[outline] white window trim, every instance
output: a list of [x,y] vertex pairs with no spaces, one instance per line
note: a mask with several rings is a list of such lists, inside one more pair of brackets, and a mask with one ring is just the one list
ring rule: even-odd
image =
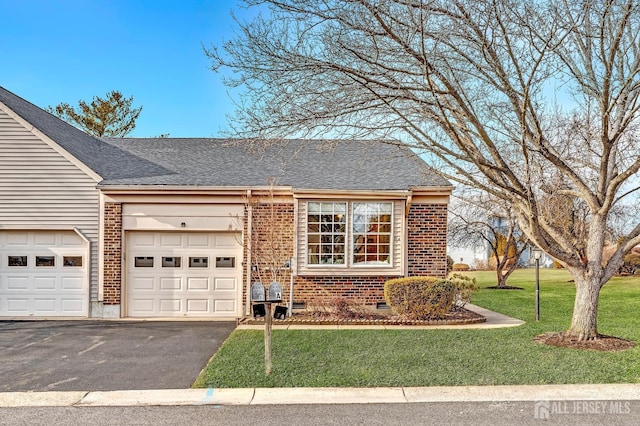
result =
[[[356,200],[324,199],[322,200],[305,200],[306,206],[304,220],[304,266],[310,270],[324,271],[339,270],[376,270],[383,271],[396,269],[394,261],[395,233],[395,200],[360,199]],[[309,264],[309,241],[308,222],[309,210],[308,205],[314,202],[339,203],[346,203],[347,210],[346,219],[345,252],[345,264]],[[354,263],[353,257],[354,253],[353,240],[354,236],[353,227],[353,212],[355,203],[366,203],[387,204],[391,205],[391,225],[389,253],[389,262],[384,264],[364,263]]]
[[[310,200],[306,202],[305,231],[305,239],[304,252],[305,266],[312,269],[326,270],[327,269],[348,269],[349,259],[350,234],[349,230],[350,222],[349,218],[351,202],[344,200],[328,200],[316,201]],[[308,225],[309,209],[308,205],[315,202],[324,203],[335,203],[346,204],[345,234],[344,251],[345,262],[342,264],[337,263],[327,264],[317,263],[319,264],[313,264],[309,263],[309,236]],[[318,235],[323,235],[320,231]]]

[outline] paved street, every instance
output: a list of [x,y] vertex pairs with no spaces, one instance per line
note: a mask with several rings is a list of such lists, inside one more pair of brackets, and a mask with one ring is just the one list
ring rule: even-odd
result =
[[534,402],[459,402],[437,403],[391,404],[305,405],[227,406],[117,407],[59,407],[37,408],[0,408],[0,424],[5,425],[68,425],[87,424],[98,425],[128,424],[161,426],[182,424],[197,425],[262,425],[266,426],[299,425],[438,425],[511,426],[515,424],[520,426],[533,425],[640,425],[640,401],[623,402],[620,406],[624,412],[618,413],[590,411],[584,401],[567,401],[567,412],[550,413],[546,420],[541,417]]
[[212,355],[235,327],[235,323],[221,322],[84,321],[0,321],[0,392],[27,391],[110,390],[188,388]]

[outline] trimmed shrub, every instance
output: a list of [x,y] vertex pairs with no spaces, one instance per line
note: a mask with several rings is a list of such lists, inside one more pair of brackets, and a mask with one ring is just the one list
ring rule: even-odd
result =
[[457,308],[463,308],[468,302],[469,304],[472,294],[478,290],[476,283],[476,279],[471,277],[460,274],[456,274],[454,273],[447,279],[454,284],[456,290],[454,306]]
[[462,263],[454,263],[451,270],[454,271],[468,271],[470,270],[470,266],[468,264]]
[[455,262],[454,262],[453,258],[450,257],[452,256],[447,255],[447,272],[452,271],[453,266]]
[[451,281],[432,277],[406,277],[387,281],[384,286],[384,294],[386,302],[391,308],[394,313],[407,319],[420,320],[436,319],[443,318],[453,307],[456,294],[456,287]]

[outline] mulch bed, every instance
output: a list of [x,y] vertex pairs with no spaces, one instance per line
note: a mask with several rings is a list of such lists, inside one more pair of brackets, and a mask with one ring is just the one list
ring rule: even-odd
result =
[[598,335],[597,339],[587,340],[579,340],[574,337],[568,336],[563,333],[545,333],[534,338],[534,341],[540,343],[560,347],[564,347],[580,349],[587,349],[599,351],[615,352],[632,348],[636,346],[635,342],[611,336],[603,335]]
[[[463,308],[458,308],[457,310],[447,314],[445,318],[429,320],[407,320],[395,317],[390,314],[381,314],[373,313],[364,317],[354,318],[348,318],[338,317],[329,313],[321,313],[317,312],[311,313],[295,313],[291,316],[283,320],[276,319],[272,320],[274,325],[294,324],[297,325],[409,325],[464,325],[481,323],[487,321],[484,316]],[[264,318],[245,317],[240,322],[241,324],[258,325],[264,324]]]

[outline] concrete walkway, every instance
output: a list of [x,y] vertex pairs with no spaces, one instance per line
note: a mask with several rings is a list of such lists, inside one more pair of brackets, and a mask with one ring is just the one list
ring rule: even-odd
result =
[[[511,327],[519,326],[526,322],[471,304],[466,304],[464,308],[477,313],[487,318],[485,322],[473,324],[455,325],[351,325],[347,324],[327,325],[299,324],[279,324],[276,320],[273,324],[273,329],[280,330],[313,329],[333,329],[337,330],[354,329],[386,329],[390,330],[405,329],[485,329]],[[254,325],[241,324],[236,328],[245,330],[252,329],[259,330],[264,329],[264,325],[260,324]]]

